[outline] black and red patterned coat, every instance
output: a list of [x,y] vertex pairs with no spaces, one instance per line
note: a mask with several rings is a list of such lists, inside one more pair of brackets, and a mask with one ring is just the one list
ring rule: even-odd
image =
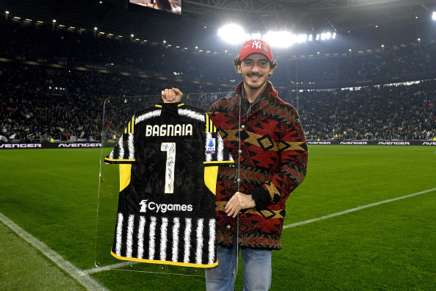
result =
[[[286,210],[286,201],[290,194],[303,180],[306,174],[307,156],[307,146],[303,130],[299,121],[298,113],[292,106],[280,98],[269,81],[264,91],[249,108],[243,106],[244,100],[241,96],[242,83],[238,85],[233,95],[215,102],[210,109],[211,118],[223,137],[225,146],[229,149],[236,163],[240,157],[240,192],[252,195],[256,203],[256,208],[242,210],[239,215],[239,245],[243,247],[270,249],[281,249],[280,239]],[[234,245],[237,224],[235,219],[226,215],[224,211],[225,204],[238,189],[237,173],[238,167],[220,168],[217,186],[217,240],[220,245],[229,246]],[[238,145],[239,135],[241,142],[240,152]],[[240,106],[242,115],[239,121]]]

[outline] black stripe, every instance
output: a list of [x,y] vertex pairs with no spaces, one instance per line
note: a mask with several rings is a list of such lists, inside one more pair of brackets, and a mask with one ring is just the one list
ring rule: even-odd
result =
[[161,225],[162,225],[161,220],[159,217],[156,217],[155,237],[154,241],[155,241],[154,259],[155,260],[160,260],[160,245]]
[[122,242],[120,254],[121,254],[121,256],[125,257],[127,252],[126,244],[127,240],[128,219],[128,214],[123,213],[123,218],[122,231],[121,242]]
[[203,235],[203,245],[202,262],[200,263],[205,264],[209,263],[208,262],[209,250],[209,237],[210,239],[209,233],[210,229],[209,227],[209,223],[210,219],[205,218],[204,220]]

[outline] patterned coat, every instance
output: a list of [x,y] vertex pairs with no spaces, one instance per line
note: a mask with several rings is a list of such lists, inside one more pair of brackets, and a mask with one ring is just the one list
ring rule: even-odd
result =
[[[280,98],[269,81],[266,88],[247,111],[242,109],[240,128],[241,149],[239,152],[238,143],[239,108],[243,101],[241,97],[242,83],[237,86],[235,92],[232,96],[218,100],[211,106],[210,111],[211,118],[223,137],[225,146],[230,150],[236,165],[240,154],[240,192],[252,195],[256,203],[256,208],[242,210],[239,215],[239,246],[246,247],[268,249],[281,249],[280,239],[285,215],[286,201],[290,194],[303,180],[306,174],[307,154],[307,146],[297,111],[292,106]],[[237,190],[237,176],[238,166],[220,169],[217,186],[216,208],[217,216],[217,240],[219,244],[228,247],[234,244],[237,225],[237,219],[227,216],[224,210],[226,203]]]

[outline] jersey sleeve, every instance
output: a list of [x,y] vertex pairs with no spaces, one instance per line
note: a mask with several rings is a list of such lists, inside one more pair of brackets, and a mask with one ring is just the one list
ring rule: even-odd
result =
[[205,149],[204,172],[204,182],[207,188],[216,196],[216,187],[218,175],[219,170],[220,166],[234,166],[234,161],[230,153],[226,147],[224,147],[224,142],[216,127],[213,123],[208,114],[206,114],[206,134]]
[[117,143],[109,154],[105,157],[104,162],[112,164],[129,164],[135,162],[135,142],[134,138],[135,122],[135,116],[133,116],[129,122],[123,133],[119,138]]

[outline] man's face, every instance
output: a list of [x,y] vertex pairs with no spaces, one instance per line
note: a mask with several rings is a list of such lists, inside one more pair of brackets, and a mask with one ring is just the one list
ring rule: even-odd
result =
[[252,89],[257,89],[261,87],[268,79],[273,70],[270,63],[266,57],[261,54],[252,54],[245,58],[237,68],[238,72],[242,75],[243,81],[245,85]]

